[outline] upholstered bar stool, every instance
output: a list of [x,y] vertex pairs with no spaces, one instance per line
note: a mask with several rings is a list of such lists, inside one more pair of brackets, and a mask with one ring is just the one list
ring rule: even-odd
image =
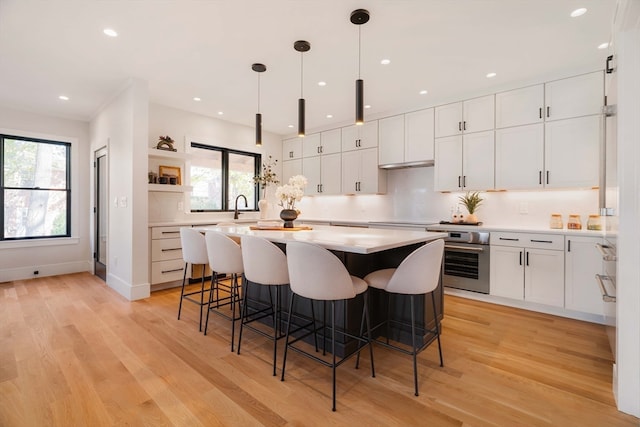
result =
[[[205,238],[203,234],[189,227],[180,227],[180,235],[183,258],[185,264],[181,291],[178,315],[178,320],[180,319],[183,300],[187,300],[199,305],[200,309],[199,330],[202,331],[203,309],[208,303],[204,297],[207,290],[205,290],[205,267],[208,263],[207,251],[205,242]],[[203,265],[202,270],[201,285],[199,290],[185,292],[185,288],[187,279],[187,273],[189,264],[196,265]]]
[[[287,325],[286,342],[284,354],[281,380],[284,381],[287,353],[289,349],[306,356],[324,365],[332,368],[332,410],[336,411],[336,368],[367,345],[369,346],[371,362],[371,375],[375,377],[373,353],[371,342],[368,302],[366,297],[367,285],[362,279],[350,275],[343,263],[331,252],[319,246],[313,244],[300,242],[291,242],[286,245],[288,269],[292,294],[290,301]],[[292,314],[294,302],[296,295],[309,299],[312,305],[314,301],[330,302],[331,318],[331,346],[332,358],[330,362],[293,345],[297,342],[312,333],[317,333],[316,329],[290,340],[290,331]],[[335,302],[350,300],[363,293],[364,301],[362,320],[367,326],[367,333],[366,337],[351,334],[344,330],[337,330],[335,322],[336,313]],[[350,353],[343,355],[339,361],[336,356],[336,334],[358,340],[358,347]],[[326,325],[322,325],[323,332]]]
[[[280,306],[281,302],[281,294],[289,283],[289,278],[286,255],[280,248],[266,239],[254,236],[241,236],[241,246],[244,269],[245,285],[243,292],[240,329],[238,343],[237,354],[240,354],[244,327],[273,340],[273,375],[276,376],[277,346],[277,341],[285,337],[281,327],[282,323]],[[256,301],[251,301],[248,296],[250,284],[257,288],[268,287],[270,306],[255,307]],[[267,317],[272,317],[273,331],[272,335],[265,332],[263,328],[254,327],[252,323]],[[275,290],[275,299],[273,299],[272,289]],[[250,302],[255,305],[250,307]]]
[[[205,234],[205,240],[210,268],[217,274],[212,274],[212,284],[207,307],[207,313],[204,334],[207,334],[209,319],[209,312],[213,312],[226,318],[231,321],[231,351],[234,351],[235,329],[235,321],[239,319],[236,315],[236,307],[239,302],[240,297],[239,289],[240,287],[239,280],[244,281],[243,271],[244,272],[241,248],[239,244],[224,234],[216,231],[207,231]],[[230,283],[228,286],[222,283],[218,278],[218,274],[223,274],[230,275]],[[219,289],[220,287],[229,292],[229,296],[219,297]],[[231,312],[230,316],[218,308],[229,306],[230,304]]]
[[[434,330],[424,328],[422,336],[429,332],[437,338],[440,361],[440,366],[443,366],[443,361],[440,338],[440,330],[436,308],[434,290],[438,287],[445,241],[439,239],[420,247],[407,256],[397,268],[383,269],[368,274],[364,279],[370,287],[384,290],[388,295],[387,303],[390,304],[390,294],[408,295],[410,299],[411,332],[412,346],[411,351],[389,342],[388,337],[385,342],[379,339],[374,342],[413,356],[413,361],[415,396],[419,396],[417,370],[417,355],[429,345],[434,339],[428,340],[419,347],[416,343],[417,335],[415,317],[415,295],[422,295],[431,294],[435,321],[435,326]],[[374,329],[384,325],[388,327],[390,322],[404,324],[404,323],[389,318],[389,309],[386,321],[374,327]]]

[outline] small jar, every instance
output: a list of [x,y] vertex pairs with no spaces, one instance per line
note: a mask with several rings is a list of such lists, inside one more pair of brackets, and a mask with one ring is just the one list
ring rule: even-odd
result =
[[593,215],[589,215],[587,223],[587,229],[590,230],[602,230],[600,216],[595,214],[591,214]]
[[550,228],[553,229],[562,229],[563,227],[563,222],[561,214],[553,213],[555,214],[551,214],[550,224]]
[[580,215],[574,214],[570,214],[568,219],[567,228],[571,230],[578,230],[582,229],[582,227]]

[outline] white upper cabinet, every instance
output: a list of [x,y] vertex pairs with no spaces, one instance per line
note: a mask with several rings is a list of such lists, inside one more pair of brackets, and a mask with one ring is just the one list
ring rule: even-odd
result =
[[434,188],[437,191],[462,191],[469,190],[480,191],[494,188],[494,131],[489,131],[460,136],[455,136],[444,138],[437,138],[435,149]]
[[316,133],[314,134],[309,134],[302,138],[301,137],[302,145],[302,157],[308,157],[320,155],[322,150],[321,139],[321,133]]
[[543,122],[544,96],[544,86],[543,84],[517,89],[496,94],[495,103],[496,113],[496,129],[508,127],[532,124]]
[[546,121],[552,121],[588,115],[594,115],[601,114],[604,103],[604,81],[602,71],[596,72],[550,82],[545,84],[545,101],[546,105],[544,115]]
[[457,135],[462,133],[462,102],[461,102],[435,107],[435,138]]
[[509,190],[543,188],[544,150],[544,127],[542,123],[505,128],[496,130],[495,153],[495,188],[501,190]]
[[461,102],[440,106],[435,108],[435,137],[445,137],[464,133],[479,132],[494,129],[494,115],[495,111],[494,100],[494,94],[482,97],[468,100]]
[[295,159],[293,160],[287,160],[282,162],[282,179],[280,180],[282,184],[286,184],[292,176],[298,175],[302,175],[302,159]]
[[398,164],[405,162],[405,115],[399,115],[379,120],[379,165]]
[[341,140],[342,136],[341,129],[332,129],[334,130],[325,131],[321,133],[321,154],[326,154],[341,153]]
[[342,128],[341,132],[342,151],[349,151],[377,147],[378,145],[378,120],[365,122],[363,125],[354,125]]
[[434,182],[434,189],[437,191],[451,191],[462,190],[462,136],[452,136],[448,137],[435,139],[435,153]]
[[434,159],[434,107],[429,109],[421,110],[405,114],[404,126],[405,140],[405,162],[409,162],[430,161]]
[[302,159],[302,174],[308,179],[308,184],[305,192],[310,195],[316,195],[339,194],[341,189],[341,153],[334,153],[320,156],[306,157]]
[[302,156],[302,138],[298,137],[284,140],[282,144],[283,150],[283,155],[282,157],[283,161],[291,160],[296,159],[300,159]]
[[378,168],[378,153],[376,148],[363,149],[365,150],[342,152],[342,193],[349,194],[383,193],[386,192],[386,171]]
[[602,116],[596,115],[545,123],[545,174],[544,179],[546,188],[587,187],[599,186],[599,162],[600,140],[602,132]]

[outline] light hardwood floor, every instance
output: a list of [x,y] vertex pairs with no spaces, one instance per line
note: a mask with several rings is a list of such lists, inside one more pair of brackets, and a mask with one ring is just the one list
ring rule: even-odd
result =
[[447,296],[442,336],[445,367],[440,369],[435,344],[419,355],[420,397],[414,397],[410,357],[375,346],[376,379],[370,376],[369,356],[364,356],[359,371],[349,362],[338,368],[338,409],[331,412],[331,370],[293,353],[288,361],[286,382],[271,375],[271,342],[247,330],[241,356],[229,351],[230,322],[218,316],[212,316],[207,337],[198,332],[197,306],[186,304],[181,321],[176,320],[179,289],[154,292],[147,300],[128,302],[95,277],[85,273],[11,282],[0,284],[0,426],[108,426],[112,425],[239,426],[265,425],[472,426],[638,426],[639,419],[617,412],[611,391],[611,356],[603,326]]

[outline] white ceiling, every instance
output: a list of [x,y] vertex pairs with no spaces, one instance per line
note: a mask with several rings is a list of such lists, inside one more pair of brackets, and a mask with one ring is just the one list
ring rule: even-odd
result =
[[[261,76],[261,108],[264,130],[284,135],[295,132],[287,125],[296,124],[297,100],[300,95],[300,54],[293,49],[294,40],[309,40],[312,49],[304,55],[304,94],[307,104],[307,130],[333,127],[354,121],[354,89],[357,76],[358,27],[348,21],[352,10],[365,7],[371,14],[370,22],[362,26],[362,56],[361,73],[365,83],[365,102],[372,106],[364,115],[371,117],[422,108],[481,94],[603,68],[607,52],[596,47],[608,41],[617,0],[135,0],[0,0],[0,105],[74,119],[89,120],[131,77],[147,80],[152,102],[252,126],[257,108],[257,77],[250,64],[262,61],[268,68]],[[101,32],[106,26],[117,30],[120,37],[110,39]],[[589,11],[579,18],[570,18],[570,11],[583,6]],[[379,64],[384,57],[392,60],[388,66]],[[497,72],[496,78],[486,79],[487,72]],[[62,93],[71,99],[65,102],[57,99]],[[316,84],[321,80],[328,82],[324,88]],[[422,88],[430,92],[426,95],[417,94]]]

